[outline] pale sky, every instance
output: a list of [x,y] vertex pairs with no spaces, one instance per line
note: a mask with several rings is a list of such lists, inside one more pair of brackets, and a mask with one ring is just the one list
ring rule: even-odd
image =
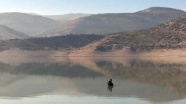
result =
[[102,13],[129,13],[134,12],[145,9],[151,7],[168,7],[177,9],[186,10],[186,0],[0,0],[0,12],[14,12],[33,13],[45,15],[56,15],[60,14],[77,13],[89,13],[93,14]]

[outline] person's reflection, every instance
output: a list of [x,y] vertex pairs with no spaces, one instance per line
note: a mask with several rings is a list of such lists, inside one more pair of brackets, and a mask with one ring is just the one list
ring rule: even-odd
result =
[[108,91],[112,92],[113,86],[108,86],[107,89]]

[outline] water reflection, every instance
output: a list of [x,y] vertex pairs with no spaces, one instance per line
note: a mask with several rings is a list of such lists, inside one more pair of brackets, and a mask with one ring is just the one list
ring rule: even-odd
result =
[[107,89],[108,91],[112,92],[113,86],[108,86]]
[[[18,65],[14,65],[10,64],[0,63],[0,96],[3,97],[13,98],[32,97],[43,95],[54,95],[87,96],[110,97],[127,97],[140,98],[147,101],[158,102],[172,101],[186,98],[186,64],[170,63],[156,63],[149,61],[145,61],[134,59],[128,60],[127,62],[123,60],[119,60],[115,61],[107,59],[83,59],[80,61],[76,59],[71,59],[64,62],[56,62],[52,63],[48,62],[36,63],[23,63]],[[114,80],[114,87],[107,87],[106,81],[111,78],[115,79]]]

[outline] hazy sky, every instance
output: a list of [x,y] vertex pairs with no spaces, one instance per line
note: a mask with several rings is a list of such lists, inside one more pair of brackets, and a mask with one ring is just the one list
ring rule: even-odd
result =
[[150,7],[156,7],[154,6],[163,7],[169,7],[179,9],[186,10],[186,0],[0,0],[0,12],[17,12],[34,13],[46,15],[47,14],[59,14],[78,13],[119,13],[134,12]]

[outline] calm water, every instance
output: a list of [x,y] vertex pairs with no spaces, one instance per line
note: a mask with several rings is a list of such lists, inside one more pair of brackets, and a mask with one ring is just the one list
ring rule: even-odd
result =
[[[105,104],[103,103],[112,104],[186,104],[186,64],[182,63],[167,63],[147,61],[135,60],[136,59],[129,60],[95,59],[76,59],[74,60],[69,60],[56,62],[22,62],[18,64],[6,63],[0,62],[0,104],[65,104]],[[115,85],[113,88],[108,88],[106,83],[111,77]]]

